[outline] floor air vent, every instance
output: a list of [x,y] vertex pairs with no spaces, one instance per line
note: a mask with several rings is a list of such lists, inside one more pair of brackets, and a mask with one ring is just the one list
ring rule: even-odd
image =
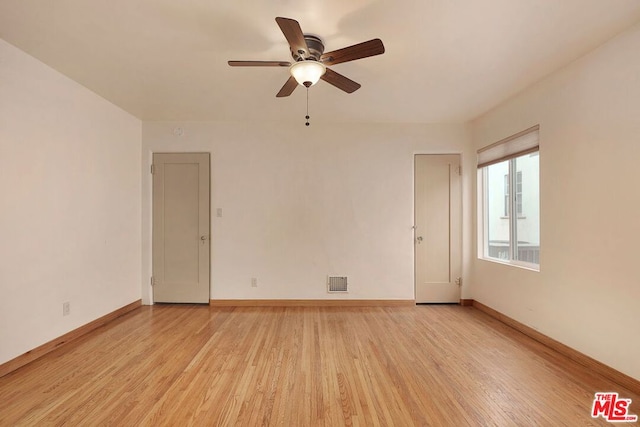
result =
[[345,276],[328,276],[328,293],[337,292],[348,292],[347,277]]

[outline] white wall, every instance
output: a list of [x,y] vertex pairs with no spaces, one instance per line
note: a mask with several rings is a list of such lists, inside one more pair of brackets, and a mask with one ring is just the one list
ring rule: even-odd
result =
[[472,125],[474,145],[478,148],[540,123],[541,263],[539,273],[479,260],[474,261],[471,291],[475,299],[531,327],[635,378],[640,380],[640,343],[637,332],[640,321],[640,277],[638,271],[640,231],[640,166],[640,24],[476,120]]
[[[141,122],[86,89],[0,39],[0,359],[2,363],[140,298],[140,156]],[[62,317],[62,302],[71,302],[71,315]]]
[[[466,126],[330,124],[314,123],[307,129],[303,122],[292,117],[290,123],[143,123],[143,301],[151,302],[151,290],[144,279],[150,277],[151,177],[148,171],[152,152],[204,151],[212,154],[212,265],[211,294],[212,299],[312,299],[333,298],[368,299],[413,299],[413,158],[415,153],[460,153],[471,148]],[[350,294],[331,295],[326,292],[327,274],[349,276]],[[470,252],[470,220],[466,222],[466,252]],[[472,164],[467,174],[469,188],[474,170]],[[251,277],[258,278],[258,288],[251,288]],[[215,217],[216,208],[223,208],[223,218]],[[181,137],[173,133],[178,126],[185,132]],[[472,208],[467,204],[467,219]]]

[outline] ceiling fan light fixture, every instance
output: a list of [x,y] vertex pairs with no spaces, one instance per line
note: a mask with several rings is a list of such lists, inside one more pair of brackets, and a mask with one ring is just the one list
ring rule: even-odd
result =
[[326,67],[323,63],[313,60],[302,60],[291,65],[290,70],[291,74],[299,84],[304,86],[309,87],[317,83],[318,81],[326,71]]

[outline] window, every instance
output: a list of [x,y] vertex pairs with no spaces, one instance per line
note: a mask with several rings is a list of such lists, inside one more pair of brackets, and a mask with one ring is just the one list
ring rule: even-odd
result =
[[517,171],[516,174],[516,200],[515,198],[516,204],[516,211],[517,215],[522,216],[522,171]]
[[[522,217],[522,171],[517,171],[516,176],[516,196],[517,214]],[[508,218],[510,211],[510,204],[511,206],[509,195],[509,174],[504,174],[504,186],[505,190],[504,199],[504,216]]]
[[482,218],[481,237],[482,247],[479,253],[481,257],[537,269],[539,268],[540,239],[539,216],[539,172],[538,127],[536,126],[478,151],[478,177],[482,184],[479,188],[479,204],[482,208],[481,212]]
[[510,210],[509,185],[509,175],[505,173],[504,178],[504,187],[505,189],[504,194],[505,192],[504,199],[504,216],[508,218]]

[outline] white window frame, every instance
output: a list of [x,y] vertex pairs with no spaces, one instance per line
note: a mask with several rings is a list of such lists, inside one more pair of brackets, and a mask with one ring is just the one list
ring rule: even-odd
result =
[[[517,210],[517,183],[517,172],[515,168],[515,159],[524,155],[539,152],[539,126],[537,125],[478,150],[478,171],[477,175],[478,183],[477,190],[478,224],[483,226],[478,227],[478,258],[488,261],[511,265],[536,271],[540,271],[540,264],[522,261],[517,259],[517,245],[512,236],[517,236],[516,230],[518,218],[523,214],[510,215]],[[489,256],[489,221],[487,213],[487,201],[485,197],[487,193],[487,166],[509,160],[509,213],[506,217],[509,221],[509,246],[508,251],[509,259],[503,259]]]

